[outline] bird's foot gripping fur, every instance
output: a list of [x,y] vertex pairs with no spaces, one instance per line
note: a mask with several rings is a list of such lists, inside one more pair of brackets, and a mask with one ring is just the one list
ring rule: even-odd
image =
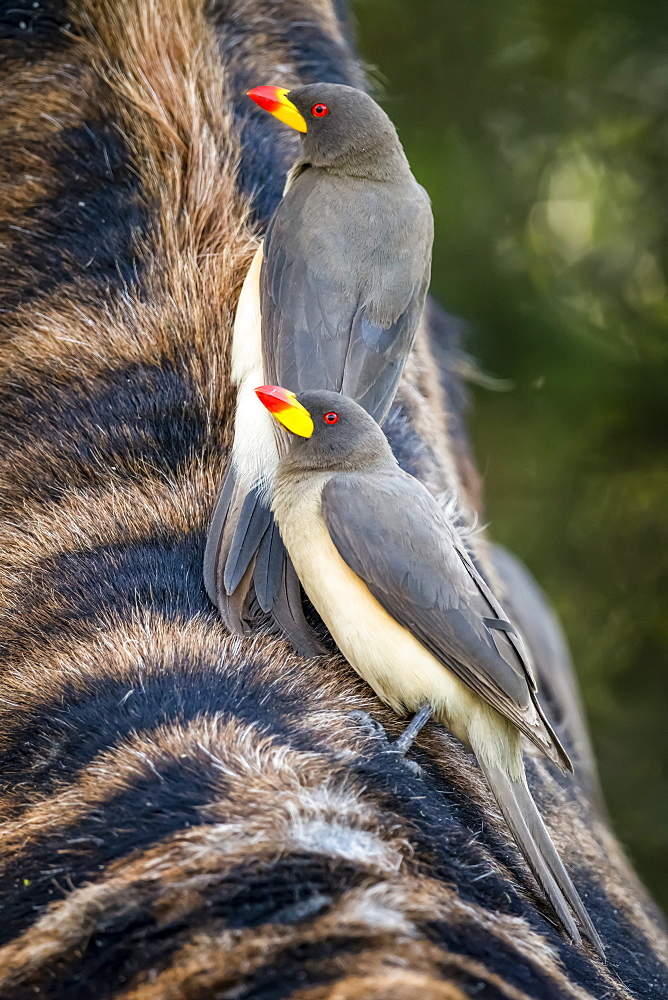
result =
[[433,710],[431,706],[427,704],[421,707],[399,738],[395,741],[394,746],[395,751],[403,756],[407,753],[416,738],[424,726],[432,716]]
[[431,706],[423,706],[415,716],[407,728],[396,741],[392,742],[388,739],[385,729],[378,721],[373,719],[368,713],[361,711],[354,711],[349,713],[349,718],[359,723],[373,737],[382,742],[384,751],[398,756],[404,766],[417,775],[423,773],[420,765],[415,761],[406,758],[407,753],[417,736],[432,714]]
[[381,723],[374,719],[369,713],[359,710],[348,712],[348,718],[352,721],[359,724],[362,729],[366,730],[369,736],[376,738],[388,744],[387,734]]

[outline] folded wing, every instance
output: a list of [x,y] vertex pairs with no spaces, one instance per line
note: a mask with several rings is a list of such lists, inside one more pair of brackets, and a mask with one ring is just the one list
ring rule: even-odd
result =
[[322,493],[323,516],[338,552],[389,614],[414,635],[447,668],[535,743],[551,759],[570,770],[570,762],[537,702],[533,677],[520,640],[499,604],[469,558],[461,542],[426,488],[399,469],[384,474],[337,474],[329,480]]
[[311,389],[341,391],[355,399],[380,423],[385,417],[395,393],[421,315],[429,279],[432,234],[431,213],[426,195],[413,183],[397,202],[394,220],[373,184],[351,188],[359,204],[350,204],[351,181],[339,184],[321,171],[308,169],[300,175],[272,220],[266,236],[261,283],[261,302],[264,370],[267,383],[282,385],[296,392]]

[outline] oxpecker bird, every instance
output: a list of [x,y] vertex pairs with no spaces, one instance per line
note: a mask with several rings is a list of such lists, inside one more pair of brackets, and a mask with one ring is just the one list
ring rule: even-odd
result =
[[248,93],[257,104],[302,134],[301,155],[289,175],[286,189],[248,272],[238,303],[232,345],[232,380],[238,389],[233,448],[209,530],[203,572],[208,593],[232,631],[246,633],[259,610],[267,612],[305,656],[322,652],[304,618],[298,581],[290,565],[270,511],[271,484],[282,446],[275,433],[273,422],[252,391],[261,382],[281,383],[296,391],[322,389],[341,391],[359,402],[374,419],[381,423],[389,411],[422,311],[430,274],[433,222],[429,198],[414,178],[392,122],[366,93],[346,86],[321,83],[296,88],[258,87]]
[[573,767],[539,704],[535,681],[521,641],[442,509],[421,483],[401,470],[380,427],[364,409],[346,396],[326,390],[294,394],[274,385],[256,389],[259,399],[283,427],[292,433],[294,443],[280,460],[274,482],[272,508],[289,556],[306,592],[345,657],[384,702],[401,715],[417,713],[398,743],[403,753],[431,715],[443,723],[474,752],[517,843],[572,940],[581,942],[574,914],[601,956],[602,943],[540,816],[527,785],[522,752],[522,734],[565,771]]

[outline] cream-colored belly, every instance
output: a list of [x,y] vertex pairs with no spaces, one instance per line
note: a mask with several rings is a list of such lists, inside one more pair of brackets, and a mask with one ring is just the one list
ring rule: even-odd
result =
[[274,508],[281,533],[303,587],[347,660],[370,685],[379,697],[401,715],[417,711],[423,704],[431,705],[437,718],[441,719],[459,738],[479,749],[491,739],[498,747],[488,747],[494,759],[507,738],[507,722],[437,660],[413,635],[386,612],[367,587],[345,563],[334,546],[320,513],[321,484],[317,490],[308,490],[296,502],[287,502],[283,511],[280,494]]
[[237,388],[237,402],[235,416],[235,433],[232,454],[238,480],[248,490],[258,487],[265,492],[269,489],[278,461],[273,418],[255,395],[254,389],[266,383],[263,370],[260,298],[260,275],[263,257],[263,244],[261,244],[254,257],[243,285],[235,317],[232,346],[232,380]]

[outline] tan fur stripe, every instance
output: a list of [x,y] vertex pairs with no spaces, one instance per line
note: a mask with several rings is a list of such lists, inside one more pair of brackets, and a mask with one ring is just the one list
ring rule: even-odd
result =
[[40,365],[47,383],[58,369],[86,374],[112,362],[131,359],[156,360],[165,354],[188,361],[218,420],[227,382],[227,348],[235,297],[254,244],[244,226],[248,208],[233,183],[238,154],[216,41],[203,16],[201,3],[179,0],[166,8],[153,0],[115,4],[90,2],[81,14],[88,36],[79,43],[79,61],[94,67],[113,85],[113,108],[127,125],[126,138],[134,155],[146,203],[154,208],[153,227],[145,253],[148,258],[147,292],[140,300],[129,290],[117,304],[54,302],[53,312],[42,312],[41,322],[28,319],[3,359],[8,368],[21,371],[29,363]]
[[[349,848],[365,852],[365,832],[378,827],[377,807],[372,803],[362,804],[360,787],[354,778],[332,773],[332,758],[313,752],[298,752],[261,735],[257,728],[213,715],[184,725],[160,726],[148,733],[134,735],[118,748],[98,755],[76,783],[55,794],[0,831],[3,864],[35,838],[64,825],[70,825],[142,777],[160,779],[160,771],[172,765],[207,773],[215,785],[217,775],[220,779],[220,801],[214,796],[201,815],[208,823],[224,820],[227,828],[219,833],[228,846],[265,843],[270,851],[272,843],[279,852],[302,835],[305,843],[318,836],[315,824],[321,821],[337,829],[359,829],[360,838],[351,837]],[[368,863],[384,870],[396,870],[401,859],[396,846],[374,846],[370,838]],[[250,787],[257,812],[250,818],[245,809]]]
[[[588,992],[571,984],[540,937],[529,931],[521,920],[504,918],[509,927],[504,931],[493,917],[475,907],[463,908],[455,893],[440,884],[407,879],[399,883],[382,883],[346,893],[335,907],[309,924],[288,928],[268,924],[256,931],[232,932],[225,930],[199,935],[180,951],[172,967],[152,982],[136,985],[123,995],[134,1000],[157,1000],[172,990],[187,989],[187,984],[195,980],[209,991],[232,987],[239,979],[245,981],[261,967],[273,968],[282,949],[319,941],[323,943],[340,938],[369,939],[369,946],[358,953],[355,948],[337,960],[337,972],[346,978],[337,979],[337,992],[312,995],[338,996],[339,983],[376,979],[387,988],[404,985],[400,976],[412,977],[433,989],[449,973],[456,977],[462,974],[494,987],[509,1000],[528,1000],[528,995],[509,984],[475,960],[441,949],[424,939],[418,923],[441,918],[454,924],[471,921],[475,923],[481,914],[487,919],[484,928],[491,938],[501,930],[500,939],[516,948],[515,934],[519,935],[520,949],[525,961],[538,964],[564,992],[562,996],[580,1000],[595,1000]],[[309,990],[292,994],[299,998],[312,996]],[[625,992],[618,994],[620,1000],[631,996]],[[397,971],[397,966],[411,970],[405,973]],[[442,996],[439,991],[425,996]]]
[[36,567],[64,552],[80,552],[113,542],[130,545],[152,535],[159,530],[180,534],[196,528],[204,530],[208,515],[202,504],[202,497],[214,498],[218,482],[215,468],[197,462],[173,481],[150,478],[151,469],[146,469],[147,477],[132,484],[112,469],[101,471],[99,488],[64,490],[60,501],[50,504],[25,502],[22,506],[22,516],[19,522],[0,525],[0,565],[3,571],[0,577],[0,601],[6,602],[18,587],[29,585],[31,573]]
[[[95,635],[78,640],[70,633],[43,647],[37,660],[23,659],[19,668],[5,675],[0,706],[0,750],[30,725],[30,716],[44,706],[64,706],[67,692],[84,698],[92,681],[114,678],[130,696],[154,679],[169,676],[175,683],[196,684],[197,671],[193,664],[201,664],[201,671],[222,678],[234,675],[247,664],[258,691],[278,683],[277,664],[281,664],[280,686],[286,693],[299,691],[301,698],[308,697],[311,710],[308,721],[298,725],[310,739],[337,756],[342,764],[355,758],[368,740],[364,730],[347,716],[351,710],[378,710],[366,687],[348,667],[347,682],[342,682],[340,657],[301,662],[284,640],[259,637],[243,642],[227,634],[216,618],[166,619],[161,614],[137,611],[133,620],[121,623],[101,619]],[[54,808],[63,821],[79,801],[83,810],[101,794],[103,800],[113,792],[116,758],[109,769],[111,788],[105,789],[94,766],[91,777],[82,776],[84,787],[64,788],[61,807],[53,797],[38,805],[30,821],[35,832],[46,831],[57,816],[49,811]],[[29,803],[29,789],[21,787],[9,793],[3,808]],[[4,834],[10,837],[13,827],[10,823]],[[152,734],[145,734],[150,747]],[[134,766],[132,753],[130,771]]]
[[199,283],[193,265],[198,263],[203,269],[202,281],[229,279],[230,265],[238,265],[239,245],[234,242],[234,232],[245,222],[246,206],[234,187],[234,173],[239,154],[229,103],[225,100],[226,84],[215,38],[203,15],[203,4],[194,0],[174,0],[167,8],[156,0],[126,0],[115,5],[91,0],[83,5],[91,44],[90,59],[98,65],[116,92],[146,192],[157,199],[160,207],[154,219],[153,240],[170,265],[186,272],[179,277],[194,280],[194,290]]
[[[50,157],[49,143],[53,141],[63,129],[74,128],[88,115],[94,115],[97,82],[89,68],[64,62],[62,56],[27,65],[8,63],[0,78],[0,199],[0,252],[4,261],[11,261],[14,245],[22,239],[22,234],[30,234],[37,224],[27,214],[34,205],[52,196],[62,180]],[[14,268],[0,268],[0,302],[11,289],[40,277],[36,270],[21,276],[16,274]],[[6,315],[1,318],[6,326],[8,319]]]
[[338,1000],[416,1000],[417,996],[425,1000],[467,1000],[466,995],[456,986],[443,982],[437,982],[431,974],[424,974],[403,970],[390,970],[384,973],[356,976],[352,975],[337,979],[334,994],[330,985],[301,990],[292,993],[291,1000],[333,1000],[333,996]]
[[[400,880],[382,882],[345,893],[334,907],[308,924],[288,929],[265,925],[259,931],[231,932],[222,929],[213,935],[201,934],[183,949],[169,969],[156,980],[126,995],[146,999],[166,995],[160,991],[187,982],[195,970],[207,969],[211,989],[232,983],[236,974],[247,976],[263,964],[270,965],[280,948],[305,942],[352,936],[373,938],[379,950],[372,960],[375,975],[387,964],[388,955],[407,952],[413,973],[421,968],[437,980],[443,971],[463,972],[495,987],[510,1000],[525,1000],[526,994],[510,986],[478,962],[441,950],[421,939],[420,923],[440,919],[453,926],[470,924],[533,963],[573,1000],[594,1000],[589,993],[569,982],[550,947],[520,919],[494,914],[472,904],[464,904],[451,889],[429,878],[414,879],[406,875]],[[44,917],[12,945],[0,950],[0,966],[12,978],[29,976],[37,955],[40,963],[66,955],[95,933],[97,919],[108,919],[111,913],[129,912],[144,899],[150,883],[166,890],[156,911],[157,921],[166,923],[185,914],[184,903],[195,909],[206,897],[206,886],[239,863],[274,855],[270,833],[264,842],[253,835],[250,854],[225,828],[213,827],[187,832],[146,852],[139,860],[116,862],[103,883],[75,890],[65,901],[52,905]],[[362,965],[368,976],[370,955],[363,953],[361,960],[353,954],[342,966],[351,973]],[[632,998],[606,970],[602,971],[619,1000]],[[172,907],[169,903],[169,887],[176,878],[179,884]],[[295,848],[288,842],[283,849]]]
[[346,41],[341,33],[339,23],[333,5],[332,0],[309,0],[308,4],[301,4],[297,5],[295,12],[298,16],[300,5],[302,15],[307,12],[308,19],[319,26],[324,33],[342,45],[347,45]]
[[338,695],[347,706],[353,697],[352,707],[368,708],[377,704],[366,687],[350,669],[348,675],[350,683],[342,686],[340,672],[327,669],[336,664],[341,668],[342,660],[337,656],[302,662],[285,640],[261,635],[242,640],[228,634],[213,613],[184,619],[164,617],[160,612],[137,608],[130,620],[121,622],[101,620],[96,640],[77,641],[75,635],[54,641],[49,662],[26,660],[24,668],[12,672],[3,678],[3,697],[7,703],[0,702],[0,736],[11,728],[11,713],[19,704],[28,711],[43,703],[45,699],[57,701],[64,687],[86,692],[86,679],[105,676],[111,671],[115,677],[133,679],[138,668],[145,670],[148,677],[154,671],[173,671],[176,678],[184,668],[184,654],[189,653],[195,662],[202,660],[202,670],[209,670],[211,661],[220,664],[220,669],[238,671],[245,662],[256,677],[279,678],[288,691],[309,691],[311,706],[316,712],[321,705],[334,707]]
[[[179,263],[180,279],[171,284],[158,261],[154,262],[155,272],[146,279],[152,283],[150,298],[144,299],[127,289],[118,302],[77,302],[54,299],[53,304],[43,306],[38,314],[19,320],[11,345],[5,345],[0,356],[0,372],[37,379],[41,375],[47,388],[54,378],[68,383],[74,374],[85,377],[131,362],[157,363],[165,357],[187,364],[214,419],[223,420],[228,410],[222,405],[227,378],[227,349],[235,294],[240,287],[241,277],[254,248],[251,237],[239,226],[237,246],[219,254],[215,247],[205,245]],[[36,444],[35,463],[39,455]]]
[[[468,995],[457,987],[441,982],[444,975],[474,977],[480,982],[499,987],[504,1000],[532,1000],[526,994],[515,989],[474,961],[441,950],[425,941],[403,941],[390,934],[375,934],[369,946],[357,954],[342,957],[336,962],[321,961],[313,970],[314,978],[323,978],[326,973],[336,982],[314,990],[299,990],[284,995],[294,1000],[321,998],[328,1000],[366,1000],[370,997],[382,1000],[415,1000],[415,989],[419,984],[424,991],[421,995],[431,1000],[463,1000]],[[190,997],[189,985],[196,982],[199,988],[210,993],[232,989],[252,980],[253,975],[265,969],[271,969],[284,949],[336,942],[338,927],[315,926],[311,932],[263,928],[258,932],[246,932],[238,937],[224,931],[215,937],[202,935],[175,956],[175,966],[157,977],[155,982],[139,985],[120,995],[126,1000],[158,1000],[169,995]],[[364,927],[357,927],[355,936],[364,941]],[[396,966],[425,971],[414,972],[399,971]],[[340,933],[347,938],[350,930],[343,926]],[[372,993],[363,992],[370,985]]]

